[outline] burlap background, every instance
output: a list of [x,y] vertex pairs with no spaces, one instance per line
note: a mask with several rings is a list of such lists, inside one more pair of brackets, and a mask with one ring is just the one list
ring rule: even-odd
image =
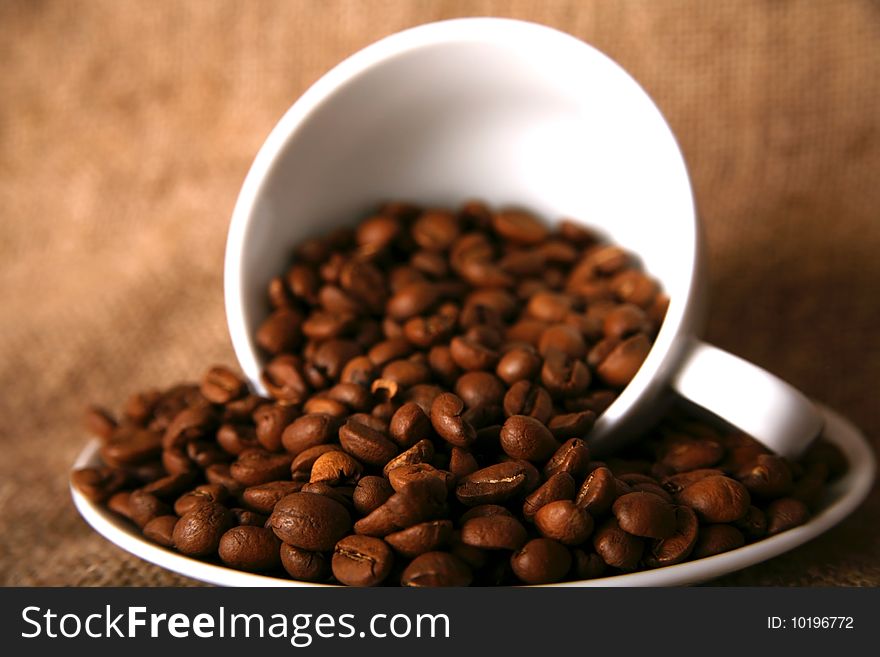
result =
[[[880,4],[867,0],[743,2],[661,1],[411,1],[97,2],[4,0],[0,5],[0,432],[0,583],[25,585],[182,584],[189,582],[128,556],[93,533],[77,516],[67,494],[66,470],[87,438],[79,427],[80,408],[89,399],[116,406],[134,389],[195,377],[212,361],[234,362],[224,322],[221,271],[227,221],[248,166],[271,126],[308,85],[346,55],[389,33],[424,22],[465,15],[513,16],[559,27],[599,47],[631,71],[655,98],[679,137],[693,177],[708,244],[713,302],[708,338],[762,365],[848,415],[876,441],[880,436],[877,383],[880,372],[880,285]],[[880,584],[880,495],[875,491],[868,503],[837,529],[790,554],[721,580],[727,584]]]

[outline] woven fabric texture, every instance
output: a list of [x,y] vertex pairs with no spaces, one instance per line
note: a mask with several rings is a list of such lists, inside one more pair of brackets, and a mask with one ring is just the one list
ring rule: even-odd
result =
[[[80,426],[81,408],[90,400],[116,408],[133,390],[196,378],[212,362],[235,363],[225,325],[222,291],[222,261],[227,224],[240,184],[261,142],[282,113],[313,81],[346,56],[389,33],[425,22],[467,15],[511,16],[555,26],[597,46],[629,70],[655,99],[678,136],[692,175],[706,239],[712,304],[706,335],[708,339],[767,368],[854,420],[877,445],[880,433],[876,383],[880,375],[880,183],[880,4],[872,0],[744,1],[387,0],[130,2],[6,0],[0,4],[0,376],[0,585],[177,585],[194,583],[129,556],[92,532],[76,514],[67,491],[67,471],[87,438]],[[837,528],[796,551],[718,581],[738,585],[880,585],[880,495],[876,488],[865,505]]]

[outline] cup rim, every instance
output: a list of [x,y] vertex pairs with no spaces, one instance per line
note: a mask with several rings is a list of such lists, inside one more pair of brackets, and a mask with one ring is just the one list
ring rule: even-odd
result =
[[243,295],[243,263],[248,231],[255,207],[288,142],[311,114],[315,111],[339,89],[374,67],[394,57],[423,47],[463,40],[472,40],[509,46],[513,40],[520,44],[524,38],[555,44],[567,43],[600,58],[631,81],[661,118],[674,144],[688,194],[688,213],[691,219],[681,224],[690,228],[690,235],[682,235],[676,240],[690,251],[691,265],[687,284],[670,296],[670,303],[662,325],[647,357],[634,377],[600,416],[589,435],[591,441],[599,441],[634,412],[637,406],[663,388],[683,355],[684,337],[693,333],[702,309],[697,307],[697,275],[702,259],[700,230],[691,181],[678,140],[654,101],[635,79],[622,67],[598,49],[571,35],[546,25],[509,18],[475,17],[446,20],[416,26],[387,36],[350,55],[323,75],[300,96],[275,125],[260,148],[247,174],[233,210],[227,238],[224,269],[224,294],[227,323],[236,357],[245,375],[259,392],[264,393],[258,349],[248,328]]

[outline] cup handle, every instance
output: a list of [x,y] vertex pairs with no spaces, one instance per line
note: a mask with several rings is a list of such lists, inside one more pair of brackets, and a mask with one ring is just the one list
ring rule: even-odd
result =
[[717,415],[758,440],[774,452],[789,458],[797,457],[822,430],[824,421],[817,409],[801,392],[772,374],[741,358],[696,339],[692,339],[679,368],[671,382],[672,387],[678,394]]

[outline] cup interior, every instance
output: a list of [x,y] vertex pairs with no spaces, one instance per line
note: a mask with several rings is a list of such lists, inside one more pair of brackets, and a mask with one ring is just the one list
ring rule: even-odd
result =
[[651,99],[623,69],[598,51],[568,35],[543,26],[500,19],[464,19],[418,27],[380,41],[348,59],[315,84],[286,114],[263,146],[247,178],[233,216],[226,256],[227,315],[236,353],[246,375],[257,384],[263,360],[251,337],[267,313],[266,284],[290,264],[292,247],[299,241],[357,221],[383,200],[400,199],[451,207],[475,196],[497,206],[522,206],[553,222],[565,217],[582,221],[638,255],[647,271],[660,280],[672,300],[665,324],[641,372],[602,418],[611,423],[651,385],[678,332],[692,292],[697,243],[696,225],[691,189],[684,161],[670,129]]

